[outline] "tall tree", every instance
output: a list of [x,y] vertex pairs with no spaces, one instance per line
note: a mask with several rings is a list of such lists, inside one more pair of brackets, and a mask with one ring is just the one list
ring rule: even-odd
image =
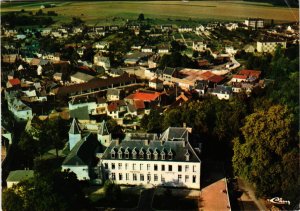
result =
[[[286,166],[287,156],[293,156],[292,151],[298,151],[296,136],[293,126],[294,117],[288,110],[286,106],[278,105],[273,105],[267,111],[259,110],[252,114],[246,117],[245,125],[241,129],[243,137],[234,139],[234,148],[233,165],[235,173],[255,185],[258,195],[266,195],[283,194],[287,191],[288,187],[284,185],[288,182],[295,184],[297,184],[297,179],[292,177],[284,177],[286,171],[292,173],[298,172],[298,165]],[[293,162],[298,163],[295,159]]]

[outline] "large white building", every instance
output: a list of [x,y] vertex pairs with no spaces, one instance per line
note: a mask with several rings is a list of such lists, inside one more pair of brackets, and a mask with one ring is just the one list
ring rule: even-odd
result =
[[99,163],[104,171],[104,179],[109,179],[118,184],[131,185],[145,185],[149,184],[156,185],[174,187],[182,187],[196,189],[200,189],[200,184],[201,162],[199,158],[189,143],[188,138],[188,130],[185,128],[178,128],[170,127],[159,137],[155,134],[128,134],[121,142],[118,140],[113,140],[109,146],[105,151]]
[[259,18],[253,18],[255,19],[251,18],[249,18],[245,20],[245,25],[252,28],[263,28],[264,26],[264,20]]
[[277,46],[281,45],[281,47],[285,49],[286,47],[286,41],[274,40],[267,40],[263,41],[258,41],[257,44],[257,51],[260,52],[267,52],[272,53],[270,52],[275,52]]

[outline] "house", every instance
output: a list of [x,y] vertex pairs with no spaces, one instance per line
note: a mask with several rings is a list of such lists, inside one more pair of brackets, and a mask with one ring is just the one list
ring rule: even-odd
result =
[[254,81],[260,78],[261,72],[262,71],[254,70],[241,70],[237,73],[240,75],[241,75],[247,76],[247,81],[251,82],[255,82]]
[[200,96],[204,95],[206,93],[209,86],[209,81],[205,80],[199,80],[195,82],[197,83],[196,84],[195,89],[199,95]]
[[107,74],[112,77],[119,77],[124,74],[124,71],[122,69],[118,69],[114,68],[112,69],[109,70],[111,71],[107,71]]
[[62,81],[62,73],[57,73],[59,72],[55,73],[53,76],[53,79],[56,81]]
[[161,54],[166,54],[170,53],[170,46],[166,45],[160,45],[162,46],[158,46],[157,50],[158,48],[158,53]]
[[230,55],[235,55],[237,53],[237,49],[236,51],[232,46],[227,46],[229,47],[225,47],[225,52]]
[[201,41],[199,42],[193,42],[192,50],[193,49],[195,51],[203,52],[206,51],[207,47],[207,43],[206,45],[205,43]]
[[101,50],[108,50],[109,48],[109,43],[104,41],[100,42],[97,42],[93,44],[93,48]]
[[110,67],[110,61],[109,57],[105,57],[98,53],[96,55],[95,53],[94,59],[94,63],[95,65],[104,67],[105,71],[106,70],[110,69],[111,65]]
[[176,68],[167,67],[163,70],[163,74],[162,76],[163,80],[168,82],[172,82],[172,80],[176,73]]
[[247,80],[248,76],[246,75],[233,75],[231,81],[232,82],[243,82]]
[[16,62],[18,60],[19,56],[16,54],[2,54],[1,57],[2,62],[4,63],[8,63],[12,64]]
[[71,99],[68,103],[69,108],[70,112],[79,108],[83,107],[87,107],[88,113],[89,114],[96,114],[96,110],[97,106],[96,99],[91,97],[84,96],[82,97],[75,97]]
[[6,85],[7,88],[11,88],[14,87],[14,88],[22,86],[21,85],[21,81],[17,78],[12,78],[14,79],[9,79]]
[[49,53],[43,56],[42,58],[45,59],[53,61],[60,61],[60,58],[61,54],[57,52],[55,53]]
[[15,171],[10,171],[10,172],[6,180],[7,186],[7,188],[11,188],[12,186],[17,184],[22,181],[26,180],[31,179],[34,177],[34,171],[32,170],[13,170]]
[[105,180],[109,179],[113,181],[114,183],[124,185],[145,185],[149,184],[158,186],[175,187],[182,187],[196,189],[200,189],[201,161],[189,143],[188,128],[180,128],[170,127],[165,132],[160,135],[160,139],[156,134],[142,133],[136,133],[126,134],[126,137],[121,141],[114,139],[104,152],[102,157],[99,162],[103,170]]
[[108,102],[107,111],[107,115],[114,119],[122,119],[127,112],[127,105],[124,100],[119,100],[117,101],[113,101],[109,103]]
[[225,77],[217,75],[212,75],[214,76],[209,77],[207,80],[213,84],[216,84],[214,85],[222,83],[225,79]]
[[78,72],[72,75],[71,76],[71,82],[76,83],[85,83],[92,80],[93,79],[95,78],[93,76],[80,72]]
[[181,26],[178,28],[178,32],[182,33],[191,32],[193,31],[193,27],[187,26]]
[[161,25],[161,28],[162,32],[168,32],[172,30],[172,25]]
[[33,115],[32,114],[32,109],[25,104],[20,100],[16,98],[13,98],[8,100],[8,109],[12,112],[16,119],[22,121],[26,120],[31,119]]
[[142,47],[141,51],[145,53],[152,53],[153,52],[155,48],[150,46],[146,46]]
[[163,81],[157,78],[153,78],[153,79],[149,81],[149,87],[154,89],[157,90],[163,90],[164,86],[163,88]]
[[108,102],[109,101],[116,101],[120,100],[121,96],[121,91],[123,90],[119,89],[108,89],[107,92],[106,97]]
[[264,28],[264,20],[260,18],[250,18],[246,19],[244,23],[245,23],[245,25],[251,28],[256,28],[254,29],[260,28]]
[[152,91],[140,90],[139,90],[134,93],[124,98],[125,101],[131,104],[133,104],[134,101],[138,100],[149,103],[154,102],[159,102],[160,100],[161,93]]
[[212,89],[211,94],[217,96],[219,100],[226,99],[224,100],[229,100],[232,95],[232,88],[228,86],[218,85],[216,87]]
[[247,53],[254,53],[256,49],[253,45],[249,44],[248,44],[244,46],[243,50]]
[[112,31],[118,31],[119,30],[119,26],[115,25],[111,25],[110,27],[109,25],[109,30]]
[[264,39],[260,41],[257,41],[257,52],[261,52],[263,53],[268,52],[270,53],[275,52],[277,46],[281,45],[281,48],[285,49],[287,44],[286,41],[284,41],[277,39]]
[[225,24],[226,29],[230,31],[236,30],[238,28],[238,24],[236,23],[228,23],[230,24]]

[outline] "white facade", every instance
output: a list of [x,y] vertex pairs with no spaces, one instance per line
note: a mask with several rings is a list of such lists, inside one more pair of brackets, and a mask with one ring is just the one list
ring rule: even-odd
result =
[[116,184],[137,185],[145,185],[149,184],[165,186],[176,187],[183,187],[195,189],[200,189],[200,180],[201,162],[194,163],[186,162],[163,161],[131,160],[102,160],[102,163],[106,172],[107,179],[113,180]]
[[110,67],[110,62],[109,57],[104,57],[96,54],[94,57],[94,64],[98,65],[96,66],[101,66],[106,70],[110,69],[111,65]]
[[16,118],[17,119],[22,121],[24,120],[28,120],[32,118],[33,117],[32,110],[32,109],[25,104],[20,100],[19,99],[15,99],[11,102],[8,102],[8,109],[13,113]]
[[286,43],[285,41],[281,41],[267,42],[269,41],[263,42],[264,41],[260,42],[257,42],[257,51],[260,52],[273,52],[275,51],[277,46],[280,45],[281,45],[281,47],[285,49],[286,47]]
[[191,48],[195,51],[203,52],[207,49],[207,45],[205,43],[201,42],[193,42],[193,47]]
[[220,93],[212,92],[211,94],[218,97],[219,100],[224,100],[222,99],[226,100],[229,100],[231,96],[229,93]]

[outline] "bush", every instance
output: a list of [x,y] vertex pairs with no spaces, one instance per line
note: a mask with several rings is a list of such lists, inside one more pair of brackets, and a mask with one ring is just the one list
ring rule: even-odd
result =
[[120,186],[109,180],[107,180],[104,185],[104,195],[107,200],[111,202],[114,202],[121,198],[121,190]]

